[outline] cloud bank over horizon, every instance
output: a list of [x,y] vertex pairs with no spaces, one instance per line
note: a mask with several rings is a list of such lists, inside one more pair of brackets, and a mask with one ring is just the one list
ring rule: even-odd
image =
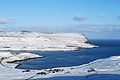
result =
[[15,19],[5,18],[0,18],[0,24],[6,24],[15,22]]

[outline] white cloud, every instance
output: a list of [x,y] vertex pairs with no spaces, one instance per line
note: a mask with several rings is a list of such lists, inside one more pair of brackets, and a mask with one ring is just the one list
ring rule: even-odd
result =
[[84,25],[80,24],[82,25],[72,25],[70,26],[71,28],[72,29],[79,32],[79,31],[86,32],[111,32],[120,31],[120,25],[116,25],[112,24],[114,25],[110,24],[100,24],[102,25],[98,24],[82,24]]
[[81,21],[86,19],[86,17],[82,15],[78,14],[80,15],[76,15],[73,19],[75,21]]
[[120,18],[120,14],[117,14],[116,16],[119,20]]
[[106,13],[102,12],[102,14],[101,12],[99,16],[102,17],[106,17],[108,15]]
[[0,18],[0,24],[5,24],[15,22],[15,20],[14,19],[4,18]]

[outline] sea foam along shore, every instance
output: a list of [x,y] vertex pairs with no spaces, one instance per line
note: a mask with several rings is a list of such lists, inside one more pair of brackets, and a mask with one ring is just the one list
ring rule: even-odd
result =
[[[87,64],[80,65],[80,66],[64,67],[55,68],[49,69],[37,70],[33,70],[17,69],[13,67],[15,67],[19,64],[11,63],[6,63],[5,61],[1,61],[0,68],[0,79],[3,80],[8,80],[8,79],[10,80],[23,79],[44,78],[59,76],[84,76],[92,74],[103,74],[101,73],[108,74],[120,74],[120,56],[114,56],[112,57],[103,59],[99,59],[94,61]],[[6,52],[2,53],[1,52],[0,54],[2,54],[2,57],[4,53],[6,54],[5,56],[8,57],[13,56],[8,52],[9,53],[5,53]]]
[[97,47],[97,46],[87,43],[88,41],[86,37],[82,34],[76,33],[48,33],[32,32],[0,32],[0,50],[30,50],[45,51],[61,51],[72,50],[76,50],[80,48],[90,48]]

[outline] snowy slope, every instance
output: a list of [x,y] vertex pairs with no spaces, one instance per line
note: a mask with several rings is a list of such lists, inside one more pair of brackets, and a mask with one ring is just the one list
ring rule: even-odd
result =
[[[2,60],[2,59],[1,57],[0,70],[0,80],[11,80],[26,79],[41,78],[51,77],[60,76],[84,76],[92,74],[120,74],[120,56],[114,56],[112,57],[103,59],[99,59],[94,61],[87,64],[79,65],[81,66],[66,67],[62,67],[50,69],[36,70],[32,70],[18,69],[14,68],[19,65],[18,64],[10,63],[6,63],[6,61]],[[9,53],[4,53],[6,52],[2,53],[1,51],[1,54],[5,54],[6,57],[12,57],[13,55]],[[13,59],[16,59],[17,61],[18,57],[17,55],[16,58]],[[24,58],[24,56],[22,56],[21,55],[21,59]],[[23,55],[25,54],[27,53],[23,53]],[[22,53],[20,54],[22,55]]]
[[21,60],[26,60],[36,58],[41,58],[42,56],[35,54],[30,53],[26,53],[22,52],[23,53],[18,53],[14,54],[16,53],[6,52],[0,52],[0,80],[14,80],[15,79],[16,80],[16,78],[20,78],[24,77],[22,78],[28,77],[26,78],[32,77],[30,76],[34,74],[28,73],[22,73],[23,70],[17,69],[14,68],[20,64],[10,63],[7,62],[13,62]]
[[33,32],[27,33],[29,32],[0,32],[0,50],[32,50],[47,51],[68,50],[75,50],[79,48],[90,48],[97,47],[91,44],[85,43],[87,42],[87,38],[84,35],[76,33],[47,33]]
[[[16,53],[16,54],[13,54],[11,53],[11,54],[7,54],[8,56],[7,57],[4,57],[4,60],[1,60],[5,62],[16,62],[16,61],[21,61],[21,60],[28,60],[28,59],[33,59],[33,58],[40,58],[44,56],[37,55],[37,54],[32,54],[32,53],[25,53],[25,52],[24,53],[22,52],[22,53]],[[5,53],[2,53],[2,54],[5,54]],[[13,55],[11,56],[11,54]],[[1,55],[1,54],[0,55]]]

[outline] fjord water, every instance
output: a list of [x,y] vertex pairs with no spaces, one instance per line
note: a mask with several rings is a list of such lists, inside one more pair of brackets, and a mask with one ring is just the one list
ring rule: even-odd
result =
[[112,56],[117,56],[119,55],[120,57],[120,40],[90,40],[89,39],[90,43],[100,46],[101,47],[96,48],[82,49],[75,51],[54,51],[38,52],[33,52],[31,53],[39,54],[45,57],[43,58],[39,58],[26,61],[20,62],[22,65],[17,68],[26,69],[44,69],[48,68],[63,67],[72,66],[76,66],[88,63],[97,59],[106,58]]
[[43,78],[39,79],[41,78],[37,79],[31,79],[34,80],[119,80],[120,76],[120,75],[116,74],[92,74],[94,75],[82,76],[63,76],[59,77],[61,76],[57,77],[47,78]]

